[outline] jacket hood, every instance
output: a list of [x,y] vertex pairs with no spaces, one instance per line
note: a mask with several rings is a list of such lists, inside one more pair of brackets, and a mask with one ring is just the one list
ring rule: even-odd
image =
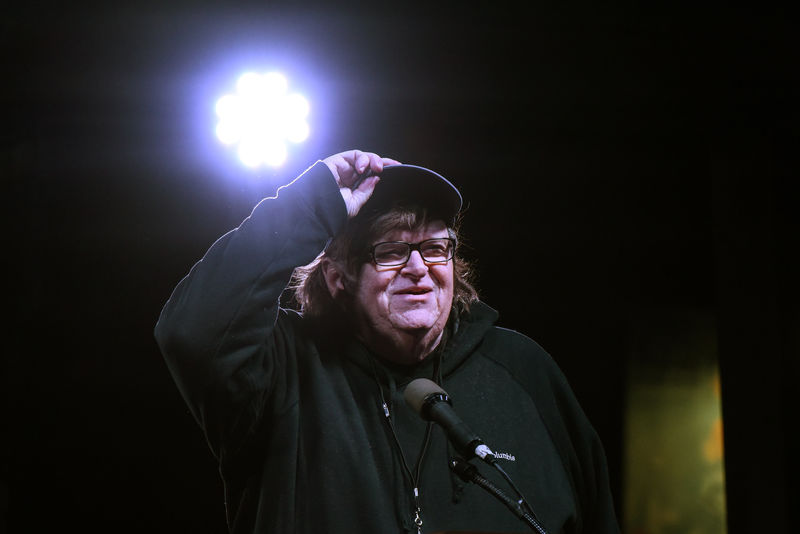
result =
[[453,319],[451,334],[448,338],[441,355],[441,376],[446,377],[454,371],[476,348],[481,342],[486,334],[494,325],[499,317],[499,313],[483,302],[477,301],[472,304],[469,312],[465,312]]

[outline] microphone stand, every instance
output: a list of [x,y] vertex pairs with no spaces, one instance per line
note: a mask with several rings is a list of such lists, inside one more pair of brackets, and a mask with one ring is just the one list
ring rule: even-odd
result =
[[481,475],[473,465],[459,458],[452,458],[450,464],[451,469],[464,481],[474,483],[485,490],[490,494],[501,502],[521,520],[539,534],[547,534],[545,529],[533,515],[522,509],[519,502],[513,500],[506,495],[490,481]]

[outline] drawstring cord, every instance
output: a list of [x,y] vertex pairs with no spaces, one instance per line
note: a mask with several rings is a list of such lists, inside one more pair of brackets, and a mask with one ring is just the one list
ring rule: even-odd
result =
[[[392,419],[390,408],[378,375],[375,359],[370,354],[370,361],[374,379],[378,388],[382,408],[392,437],[399,454],[403,469],[411,484],[412,488],[412,494],[414,505],[414,513],[413,522],[417,529],[417,534],[422,534],[422,529],[423,523],[420,499],[419,482],[423,460],[429,447],[433,425],[432,421],[427,423],[422,446],[413,471],[410,468],[395,429]],[[395,390],[395,383],[394,379],[390,377],[390,394],[389,399],[391,399]],[[435,374],[439,372],[440,367],[437,361]]]
[[[417,534],[422,534],[423,521],[421,511],[419,484],[423,460],[430,444],[433,426],[433,422],[428,422],[426,428],[422,446],[413,471],[410,469],[393,423],[389,403],[394,394],[396,385],[393,376],[389,376],[390,393],[388,402],[387,400],[378,373],[375,357],[370,353],[368,358],[370,362],[374,380],[378,389],[381,406],[393,440],[400,456],[402,467],[411,484],[414,507],[414,513],[413,522],[417,529]],[[432,377],[437,384],[442,385],[443,379],[442,362],[446,354],[445,348],[450,337],[454,335],[458,329],[459,321],[458,314],[454,308],[451,312],[451,319],[437,350],[433,353],[435,357]],[[461,482],[448,467],[453,484],[453,501],[457,503],[464,486]],[[447,445],[449,451],[450,445],[448,440]],[[452,455],[448,454],[448,458]]]

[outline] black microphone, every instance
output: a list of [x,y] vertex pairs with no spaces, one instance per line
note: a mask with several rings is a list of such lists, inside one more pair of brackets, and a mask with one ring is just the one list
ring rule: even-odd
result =
[[452,409],[450,397],[439,385],[429,379],[419,378],[409,383],[404,392],[404,397],[408,405],[426,421],[433,421],[441,426],[456,449],[466,460],[476,456],[490,464],[495,463],[494,454],[477,435],[473,433]]
[[547,534],[517,487],[495,459],[494,454],[477,435],[473,433],[452,409],[450,396],[436,383],[428,379],[420,378],[409,383],[404,393],[404,397],[408,405],[425,420],[435,422],[441,426],[458,452],[466,460],[477,457],[497,469],[514,490],[519,498],[516,502],[506,496],[489,481],[481,476],[471,464],[456,458],[451,461],[451,469],[465,481],[475,483],[503,502],[522,520],[530,525],[540,534]]

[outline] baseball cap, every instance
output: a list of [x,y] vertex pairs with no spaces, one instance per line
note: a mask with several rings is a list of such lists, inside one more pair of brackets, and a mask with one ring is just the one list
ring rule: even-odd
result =
[[372,195],[361,210],[369,213],[384,212],[397,205],[417,205],[426,208],[430,214],[440,218],[450,224],[454,221],[462,206],[462,197],[458,189],[448,180],[438,173],[427,168],[415,165],[405,164],[386,165],[380,175],[380,180],[376,186]]

